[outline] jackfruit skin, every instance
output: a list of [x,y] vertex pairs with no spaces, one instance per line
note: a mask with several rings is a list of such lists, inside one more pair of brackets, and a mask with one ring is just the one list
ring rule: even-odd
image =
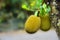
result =
[[44,31],[48,31],[51,27],[50,19],[48,18],[50,18],[49,15],[45,15],[47,16],[42,16],[41,18],[42,22],[41,20],[41,25],[40,29]]
[[36,15],[31,15],[31,17],[30,15],[26,21],[25,26],[25,30],[29,33],[35,33],[40,27],[41,21],[40,17],[34,16]]

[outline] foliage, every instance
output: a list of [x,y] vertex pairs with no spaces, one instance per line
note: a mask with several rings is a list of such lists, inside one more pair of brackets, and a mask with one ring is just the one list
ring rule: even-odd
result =
[[[28,10],[37,11],[35,10],[40,10],[40,15],[44,15],[49,13],[51,10],[50,6],[45,3],[44,0],[28,0],[30,1],[26,1],[22,4],[22,8]],[[44,3],[43,4],[43,2],[44,2]]]

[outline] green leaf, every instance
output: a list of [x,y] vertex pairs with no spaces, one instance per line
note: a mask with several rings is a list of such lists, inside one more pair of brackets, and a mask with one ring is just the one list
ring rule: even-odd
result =
[[23,4],[22,7],[22,8],[27,9],[27,5]]
[[46,13],[47,9],[47,6],[44,2],[43,7]]
[[36,0],[36,8],[40,8],[40,7],[42,4],[43,0]]
[[44,12],[43,6],[40,6],[40,15],[43,16],[45,11]]
[[39,0],[41,6],[41,4],[42,4],[44,0]]
[[48,13],[52,10],[51,9],[49,5],[46,9],[45,13],[49,14]]
[[51,11],[51,7],[49,5],[47,11],[50,12]]
[[43,7],[45,10],[47,7],[47,6],[44,2]]
[[26,2],[21,4],[23,5],[21,7],[24,9],[29,10],[28,4]]

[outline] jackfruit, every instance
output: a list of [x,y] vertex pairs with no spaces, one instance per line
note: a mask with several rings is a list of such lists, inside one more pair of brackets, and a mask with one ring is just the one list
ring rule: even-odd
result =
[[44,31],[47,31],[51,28],[50,19],[49,15],[43,15],[45,16],[41,16],[41,21],[42,19],[41,24],[41,25],[40,29]]
[[34,16],[36,15],[32,15],[30,16],[29,16],[25,24],[25,30],[29,33],[35,33],[40,27],[41,21],[40,17]]

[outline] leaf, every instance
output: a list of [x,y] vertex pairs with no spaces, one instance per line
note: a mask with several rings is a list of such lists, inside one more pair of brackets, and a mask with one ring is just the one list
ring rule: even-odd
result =
[[36,0],[36,4],[35,4],[37,9],[39,9],[42,4],[43,0]]
[[35,6],[36,2],[37,1],[32,1],[32,3],[30,3],[31,8],[32,7]]
[[23,4],[22,7],[22,8],[27,9],[27,5]]
[[26,3],[27,2],[23,3],[21,7],[24,9],[29,10],[28,4]]
[[51,9],[50,6],[48,6],[48,11],[47,9],[48,13],[52,10]]
[[34,11],[37,9],[40,9],[40,5],[42,5],[42,2],[45,0],[24,0],[24,2],[22,2],[22,8],[27,10]]
[[44,2],[43,7],[46,13],[47,9],[47,6]]
[[43,16],[45,11],[44,12],[43,6],[40,6],[40,15]]

